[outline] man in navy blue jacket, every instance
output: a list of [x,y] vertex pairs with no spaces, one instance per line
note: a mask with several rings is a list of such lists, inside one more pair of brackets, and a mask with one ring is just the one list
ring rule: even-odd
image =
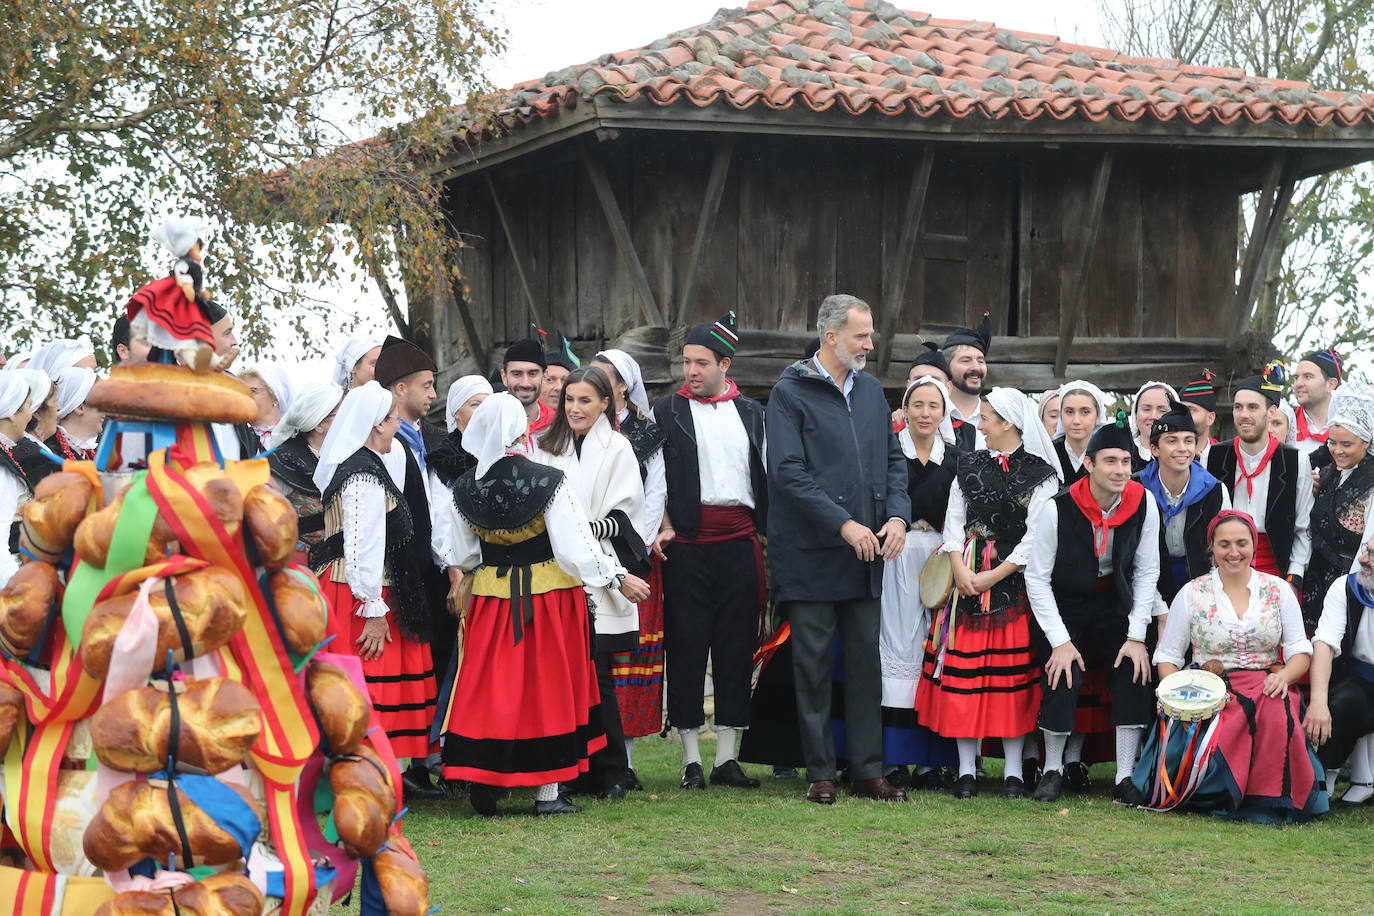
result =
[[906,800],[882,778],[881,673],[878,644],[883,563],[901,555],[909,513],[906,463],[892,428],[881,384],[863,371],[873,345],[873,321],[869,305],[850,295],[832,295],[822,302],[816,322],[821,345],[815,356],[786,367],[772,391],[766,410],[767,463],[769,483],[769,561],[775,600],[784,604],[791,627],[798,713],[811,801],[826,805],[835,802],[835,757],[830,725],[833,638],[840,635],[845,674],[845,713],[852,793],[882,800]]

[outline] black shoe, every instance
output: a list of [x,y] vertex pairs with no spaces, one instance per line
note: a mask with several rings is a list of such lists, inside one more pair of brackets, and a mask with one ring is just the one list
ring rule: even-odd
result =
[[1116,803],[1132,807],[1139,807],[1145,805],[1145,800],[1141,792],[1130,777],[1122,780],[1115,785],[1113,792],[1113,798]]
[[1052,802],[1059,800],[1063,787],[1063,775],[1060,771],[1052,770],[1047,770],[1042,775],[1032,796],[1033,801]]
[[1033,785],[1037,783],[1041,773],[1041,765],[1038,757],[1025,757],[1023,760],[1023,780],[1026,785]]
[[777,779],[795,779],[799,777],[798,771],[794,767],[774,765],[772,771],[772,778]]
[[714,767],[710,775],[710,785],[722,785],[740,788],[756,788],[760,786],[759,780],[749,777],[743,770],[737,760],[731,759],[725,763]]
[[978,792],[977,780],[975,775],[970,774],[959,776],[954,785],[953,790],[954,797],[958,799],[965,799],[977,796]]
[[412,767],[405,770],[402,774],[402,783],[405,797],[407,801],[418,800],[435,800],[444,798],[444,791],[432,784],[429,771],[421,767]]
[[628,778],[626,784],[626,789],[634,791],[644,791],[644,786],[637,776],[636,772],[631,768],[628,772]]
[[566,796],[560,793],[553,801],[534,801],[533,814],[537,816],[547,816],[563,814],[572,814],[581,812],[582,808],[569,800]]
[[891,787],[905,791],[911,787],[911,778],[909,770],[906,766],[898,766],[886,774],[885,778]]
[[680,787],[684,789],[706,789],[706,783],[702,766],[700,763],[694,762],[686,765],[680,784]]
[[474,782],[469,785],[468,796],[473,809],[479,814],[485,817],[495,816],[498,812],[498,803],[500,796],[499,790],[495,787]]
[[941,769],[931,769],[926,771],[913,774],[910,780],[910,788],[921,790],[942,790],[947,786]]
[[984,762],[983,757],[980,755],[975,758],[975,776],[978,781],[983,781],[987,779],[987,773],[984,767]]
[[604,800],[617,800],[622,799],[627,795],[627,790],[626,786],[620,783],[609,783],[601,791],[597,793],[597,797]]
[[1087,766],[1080,761],[1066,763],[1064,770],[1064,780],[1067,788],[1076,792],[1086,792],[1092,787]]
[[1025,796],[1025,784],[1022,779],[1015,777],[1006,777],[1004,780],[1003,793],[1003,797],[1009,799],[1019,799]]

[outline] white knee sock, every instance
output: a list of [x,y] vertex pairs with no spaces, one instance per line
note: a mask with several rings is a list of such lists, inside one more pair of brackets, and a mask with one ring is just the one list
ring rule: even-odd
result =
[[1062,773],[1064,766],[1064,753],[1070,733],[1051,732],[1047,730],[1043,730],[1045,749],[1045,757],[1043,768],[1046,773],[1053,771]]
[[1116,740],[1116,771],[1115,780],[1118,784],[1123,780],[1132,776],[1140,748],[1145,726],[1119,726],[1115,728]]
[[715,759],[715,766],[720,766],[734,759],[736,755],[736,740],[738,733],[737,729],[725,727],[717,727],[717,743]]
[[1086,734],[1076,732],[1070,735],[1065,746],[1064,759],[1064,763],[1082,763],[1082,752],[1086,737]]
[[558,783],[551,783],[537,787],[535,797],[536,801],[545,802],[557,800],[558,794]]
[[701,764],[701,759],[699,745],[699,732],[697,728],[685,729],[679,729],[679,734],[683,748],[683,768],[692,763]]
[[973,738],[956,738],[956,742],[959,759],[959,776],[975,775],[977,753],[979,745],[979,739]]
[[1368,783],[1374,780],[1374,773],[1371,769],[1371,744],[1374,744],[1374,736],[1365,736],[1357,741],[1350,757],[1350,769],[1349,778],[1351,785],[1342,797],[1346,802],[1359,803],[1374,795],[1374,788],[1366,785],[1356,785],[1356,783]]
[[1004,778],[1014,777],[1018,779],[1023,779],[1023,752],[1026,740],[1024,735],[1013,738],[1003,738],[1004,754],[1005,759],[1004,770]]
[[630,737],[625,737],[625,745],[627,761],[627,765],[629,769],[633,770],[634,766],[633,761],[633,752],[634,738]]

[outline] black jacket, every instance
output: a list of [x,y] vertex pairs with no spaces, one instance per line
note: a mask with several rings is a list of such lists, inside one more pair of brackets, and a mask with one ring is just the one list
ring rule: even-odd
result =
[[[1299,451],[1291,446],[1279,445],[1270,462],[1268,491],[1266,499],[1266,534],[1278,568],[1283,574],[1287,575],[1295,534],[1297,485],[1311,486],[1310,480],[1298,481]],[[1218,443],[1211,448],[1207,457],[1207,470],[1223,484],[1233,499],[1238,462],[1234,438]]]
[[[691,412],[691,400],[676,393],[659,399],[653,406],[654,421],[667,438],[664,444],[665,473],[667,490],[666,509],[676,533],[688,538],[694,537],[698,532],[701,518],[700,477],[695,427]],[[754,512],[755,529],[766,530],[768,489],[763,460],[765,438],[764,407],[758,402],[742,395],[733,400],[750,443],[749,475],[755,503]]]
[[787,367],[772,390],[767,409],[767,437],[769,562],[775,600],[841,601],[881,596],[883,562],[862,563],[839,533],[844,522],[852,519],[876,532],[891,517],[910,523],[906,460],[892,430],[890,413],[879,381],[864,372],[856,373],[850,400],[806,359]]

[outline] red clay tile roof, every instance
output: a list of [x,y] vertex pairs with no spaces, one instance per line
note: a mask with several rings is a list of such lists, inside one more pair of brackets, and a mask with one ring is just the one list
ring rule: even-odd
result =
[[905,12],[882,0],[755,0],[746,9],[722,10],[710,21],[637,49],[612,54],[520,84],[495,100],[507,128],[528,124],[588,99],[623,101],[647,99],[655,104],[785,109],[797,103],[817,112],[836,108],[854,115],[874,110],[891,116],[1071,119],[1176,122],[1178,126],[1214,124],[1239,126],[1273,120],[1289,125],[1374,126],[1374,96],[1314,90],[1306,83],[1258,78],[1237,69],[1187,66],[1171,60],[1129,57],[1110,50],[1067,43],[1053,36],[1001,29],[990,23],[933,18],[927,13]]

